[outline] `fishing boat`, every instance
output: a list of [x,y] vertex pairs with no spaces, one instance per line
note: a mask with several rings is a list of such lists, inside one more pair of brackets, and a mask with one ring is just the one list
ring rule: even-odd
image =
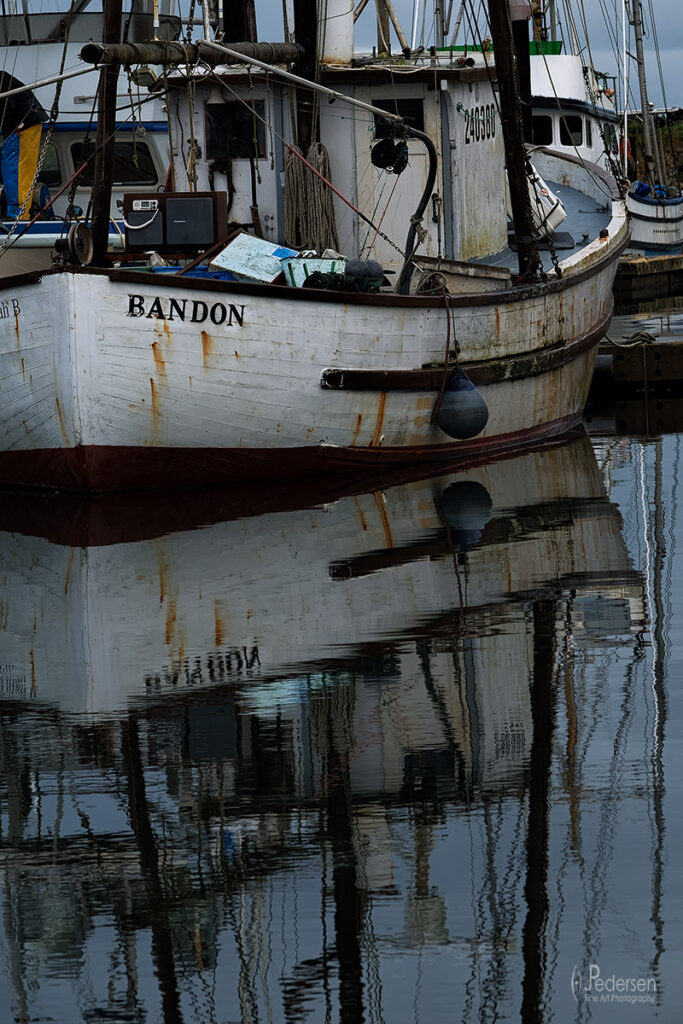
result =
[[[8,145],[0,162],[2,175],[0,195],[0,280],[19,272],[50,268],[55,247],[68,242],[69,231],[87,217],[91,194],[95,125],[99,71],[79,61],[78,54],[89,39],[102,37],[102,14],[86,3],[51,11],[34,11],[28,3],[19,10],[13,4],[0,15],[0,42],[3,58],[0,74],[0,135]],[[120,78],[117,92],[109,249],[123,248],[124,228],[117,205],[126,190],[155,193],[163,187],[168,167],[168,129],[161,99],[146,88],[155,78],[150,69],[135,69]],[[174,40],[181,32],[181,17],[161,12],[156,26],[150,4],[144,3],[124,12],[121,35],[132,42],[156,34],[162,39]],[[18,157],[22,153],[21,173]]]
[[644,180],[637,180],[632,183],[627,196],[627,206],[631,224],[632,246],[653,253],[680,252],[683,245],[683,196],[678,181],[673,182],[677,169],[670,176],[666,163],[660,126],[656,123],[648,97],[643,40],[642,7],[640,0],[632,0],[632,19],[636,53],[641,110],[640,116],[642,125]]
[[[683,243],[683,198],[675,171],[667,168],[663,127],[679,116],[679,112],[664,108],[655,111],[648,97],[644,47],[642,3],[635,0],[627,17],[627,4],[622,4],[622,109],[618,110],[616,104],[618,85],[616,77],[596,72],[585,53],[586,46],[579,43],[571,9],[567,10],[568,52],[562,52],[566,41],[558,39],[554,3],[550,4],[547,13],[538,11],[535,16],[531,59],[531,83],[533,111],[529,136],[533,144],[547,146],[599,164],[624,183],[631,228],[631,247],[655,254],[679,251]],[[631,54],[628,48],[629,22],[633,29],[640,98],[639,111],[629,111],[628,66]],[[635,161],[628,136],[629,122],[641,125],[643,150],[641,160]],[[643,180],[629,180],[637,177],[637,164]]]
[[[617,259],[629,240],[625,207],[612,178],[596,167],[543,148],[525,152],[513,37],[529,31],[526,18],[512,26],[507,5],[491,0],[487,10],[492,43],[466,54],[447,51],[359,54],[353,50],[353,17],[343,4],[329,3],[316,28],[314,3],[285,42],[228,44],[207,13],[200,43],[154,41],[131,49],[120,43],[120,25],[105,5],[103,41],[83,48],[82,58],[102,68],[91,232],[82,224],[74,245],[50,271],[6,279],[0,311],[0,376],[3,398],[0,483],[89,491],[272,479],[364,471],[437,459],[467,463],[513,452],[571,429],[581,418],[600,339],[608,327]],[[116,260],[107,252],[110,198],[106,177],[117,66],[158,63],[171,124],[179,126],[172,139],[172,191],[124,196],[125,248]],[[567,226],[581,242],[560,259],[539,209],[555,205],[554,186],[561,191]],[[506,194],[510,197],[513,231],[509,248]]]

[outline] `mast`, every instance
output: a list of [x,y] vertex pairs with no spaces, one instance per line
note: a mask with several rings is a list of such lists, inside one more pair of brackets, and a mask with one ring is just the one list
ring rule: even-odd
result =
[[[527,173],[528,158],[524,141],[524,132],[517,62],[514,51],[511,12],[508,0],[488,0],[489,20],[499,92],[500,118],[502,127],[511,200],[513,225],[517,246],[520,279],[527,280],[536,277],[538,258],[533,225]],[[530,10],[525,4],[523,10]]]
[[[313,82],[318,81],[318,20],[316,0],[293,0],[295,41],[303,48],[301,58],[294,64],[292,71],[298,76]],[[306,153],[317,132],[317,108],[314,102],[314,94],[298,87],[296,97],[296,120],[297,144],[302,153]]]
[[633,0],[633,21],[641,102],[643,126],[644,157],[647,175],[654,179],[655,183],[664,184],[664,180],[652,116],[647,94],[647,90],[643,44],[642,13],[641,0]]
[[[93,253],[92,262],[95,266],[103,264],[108,246],[110,210],[114,157],[114,137],[116,118],[117,84],[119,69],[118,63],[102,67],[98,91],[98,116],[96,140],[97,146],[94,164],[92,199],[93,205],[92,230]],[[119,43],[121,38],[121,0],[103,0],[103,43]]]
[[229,41],[234,40],[256,43],[258,40],[255,4],[254,0],[241,0],[241,3],[229,3],[224,7],[223,22],[224,38]]

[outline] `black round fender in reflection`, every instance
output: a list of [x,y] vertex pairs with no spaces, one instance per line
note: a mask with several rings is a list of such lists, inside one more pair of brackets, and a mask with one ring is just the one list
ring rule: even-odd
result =
[[451,538],[461,550],[466,550],[476,545],[479,541],[484,528],[490,520],[493,506],[492,500],[487,488],[477,481],[464,480],[451,483],[438,500],[438,506],[444,521],[450,532]]

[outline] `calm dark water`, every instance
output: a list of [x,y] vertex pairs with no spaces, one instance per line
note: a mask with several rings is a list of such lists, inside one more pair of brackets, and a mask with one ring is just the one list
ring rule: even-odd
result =
[[390,479],[353,495],[251,494],[243,500],[194,494],[165,503],[8,498],[0,515],[0,1019],[4,1022],[326,1022],[675,1021],[683,1004],[681,847],[681,524],[678,512],[681,436],[673,433],[649,439],[605,434],[463,473],[399,483]]

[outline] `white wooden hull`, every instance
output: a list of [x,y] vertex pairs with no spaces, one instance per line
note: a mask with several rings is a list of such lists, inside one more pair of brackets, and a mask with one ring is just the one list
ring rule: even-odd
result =
[[[442,379],[448,316],[443,297],[358,295],[171,278],[167,275],[63,269],[34,280],[11,279],[0,304],[0,391],[1,397],[0,482],[90,490],[281,477],[428,458],[486,458],[569,428],[581,415],[592,373],[596,345],[610,318],[616,259],[628,236],[624,219],[615,221],[613,233],[569,261],[564,277],[522,289],[450,297],[452,347],[487,401],[490,416],[483,432],[472,440],[453,440],[430,421]],[[376,377],[358,387],[348,371],[365,371]],[[320,386],[327,370],[335,377],[332,388]]]
[[661,203],[651,200],[640,200],[629,193],[626,201],[631,223],[631,246],[645,250],[660,251],[669,251],[680,250],[683,245],[683,196],[680,201],[669,200]]

